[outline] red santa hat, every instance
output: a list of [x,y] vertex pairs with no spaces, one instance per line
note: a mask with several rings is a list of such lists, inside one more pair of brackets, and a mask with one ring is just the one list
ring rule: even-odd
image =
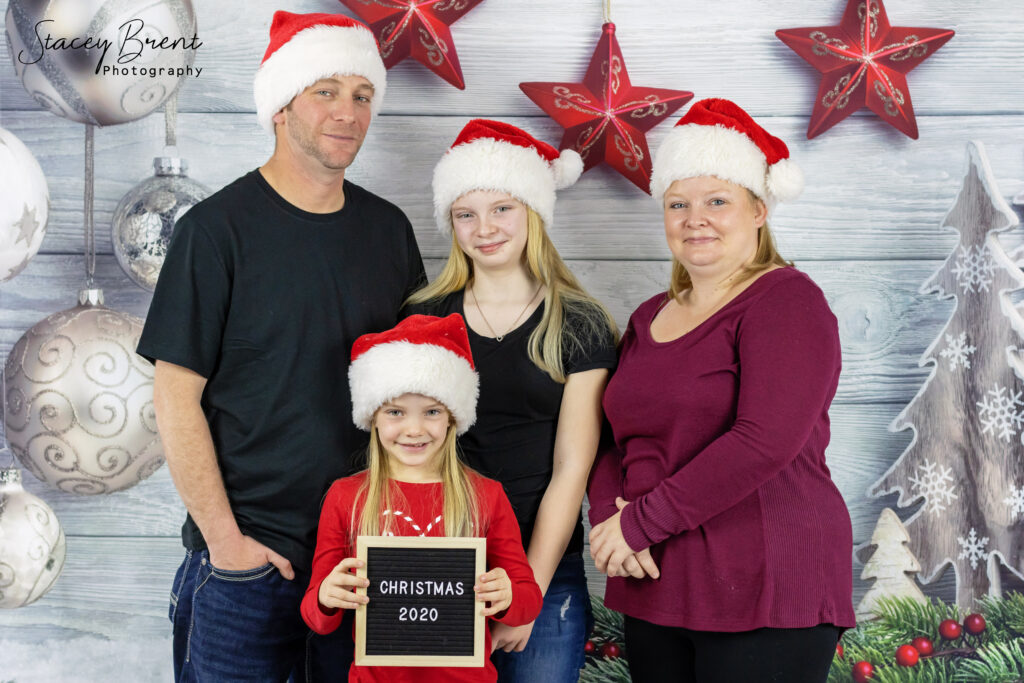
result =
[[454,313],[444,318],[422,315],[412,315],[390,330],[360,336],[353,345],[349,375],[354,424],[369,432],[375,411],[385,403],[406,393],[414,393],[432,397],[445,405],[454,418],[458,435],[464,433],[475,423],[479,381],[474,366],[465,323],[459,314]]
[[583,168],[581,156],[573,150],[559,151],[550,145],[535,138],[521,129],[503,122],[480,119],[473,119],[464,127],[451,147],[435,167],[433,179],[434,211],[436,224],[441,232],[447,234],[451,231],[450,207],[456,199],[473,190],[489,190],[506,192],[536,211],[548,226],[552,225],[556,190],[570,186],[579,178]]
[[380,57],[376,40],[366,25],[345,15],[320,13],[304,14],[276,11],[270,29],[270,42],[255,78],[254,93],[259,124],[270,132],[274,132],[273,116],[290,102],[298,94],[318,80],[336,75],[352,75],[365,77],[373,86],[375,91],[371,105],[374,115],[380,110],[386,88],[386,70]]
[[789,201],[798,197],[804,186],[803,172],[790,158],[786,143],[766,131],[735,103],[724,99],[707,99],[695,102],[663,141],[654,155],[651,186],[653,197],[660,203],[664,194],[675,180],[706,175],[711,175],[750,189],[771,208],[779,201]]

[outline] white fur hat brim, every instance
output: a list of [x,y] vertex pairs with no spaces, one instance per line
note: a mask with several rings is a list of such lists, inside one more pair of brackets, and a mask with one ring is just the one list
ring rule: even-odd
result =
[[336,75],[365,77],[375,89],[371,105],[374,116],[380,111],[386,90],[386,69],[381,59],[373,35],[363,27],[317,25],[300,31],[265,60],[257,72],[254,84],[254,94],[259,124],[269,132],[274,133],[273,116],[291,102],[293,98],[318,80]]
[[542,219],[548,229],[552,225],[557,189],[570,186],[578,179],[582,171],[582,160],[574,150],[564,150],[551,165],[533,149],[490,138],[479,138],[448,150],[435,167],[433,178],[434,215],[437,227],[443,234],[450,234],[452,228],[450,210],[455,200],[470,191],[483,190],[506,192],[533,209]]
[[787,159],[780,160],[769,169],[763,152],[747,135],[724,126],[687,124],[672,129],[654,154],[651,187],[653,196],[660,204],[665,193],[674,181],[698,176],[711,175],[747,188],[772,206],[779,201],[788,201],[796,198],[803,189],[803,176],[798,166]]
[[479,385],[479,377],[465,358],[438,345],[396,341],[375,346],[359,356],[349,365],[349,380],[355,425],[366,431],[370,430],[374,414],[385,403],[407,393],[416,393],[431,397],[445,405],[454,418],[458,435],[464,434],[475,422]]

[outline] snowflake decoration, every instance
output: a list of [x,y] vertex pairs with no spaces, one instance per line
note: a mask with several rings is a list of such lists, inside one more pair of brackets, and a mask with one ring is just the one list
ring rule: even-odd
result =
[[988,256],[987,247],[975,246],[960,249],[960,256],[952,272],[956,274],[958,283],[966,292],[983,291],[988,291],[988,287],[992,280],[992,275],[997,267],[994,261]]
[[957,537],[957,542],[961,545],[962,549],[957,559],[969,559],[972,569],[977,569],[978,560],[987,560],[990,554],[983,549],[989,542],[989,537],[978,538],[975,528],[971,528],[967,539]]
[[1024,484],[1018,487],[1011,484],[1009,496],[1002,501],[1010,506],[1011,519],[1016,520],[1019,514],[1024,519]]
[[949,360],[949,368],[951,372],[955,371],[958,365],[970,370],[971,364],[969,356],[976,351],[976,347],[969,345],[968,342],[966,332],[961,332],[959,337],[955,338],[949,334],[945,334],[947,347],[940,352],[940,356]]
[[1000,438],[1008,442],[1024,424],[1024,413],[1020,409],[1024,404],[1021,400],[1021,391],[1010,393],[1007,388],[996,384],[994,388],[988,391],[989,396],[976,404],[980,411],[978,417],[983,426],[983,433],[989,433],[998,430]]
[[942,511],[953,500],[958,498],[954,491],[952,472],[951,468],[943,468],[938,464],[925,460],[924,465],[918,467],[917,472],[910,477],[914,493],[925,497],[927,510],[931,513],[936,514]]

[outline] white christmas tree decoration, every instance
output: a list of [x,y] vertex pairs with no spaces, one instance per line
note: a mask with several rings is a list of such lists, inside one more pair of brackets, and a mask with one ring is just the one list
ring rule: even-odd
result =
[[1024,483],[1019,488],[1011,483],[1009,496],[1003,500],[1010,508],[1011,519],[1016,520],[1018,516],[1024,519]]
[[949,360],[949,368],[952,373],[959,366],[969,370],[971,366],[969,356],[976,351],[976,347],[969,345],[966,332],[961,332],[959,337],[955,338],[949,334],[945,335],[947,347],[940,352],[940,356]]
[[921,293],[937,292],[941,299],[955,299],[955,307],[945,327],[924,352],[918,364],[931,370],[920,391],[889,426],[894,432],[912,428],[913,438],[907,448],[867,493],[873,497],[898,492],[898,509],[925,501],[904,523],[909,538],[908,549],[920,562],[919,582],[931,584],[951,565],[956,575],[957,603],[962,609],[976,609],[976,597],[1001,594],[1000,566],[1024,580],[1024,536],[1018,519],[1024,520],[1024,502],[1014,486],[1024,481],[1024,363],[1021,356],[1024,320],[1007,294],[1024,289],[1024,274],[1007,255],[996,234],[1016,227],[1019,219],[998,191],[981,143],[969,143],[967,170],[955,202],[944,218],[941,227],[958,232],[959,243],[940,268],[921,286]]
[[942,466],[926,460],[909,479],[913,486],[913,493],[921,495],[925,498],[927,508],[930,513],[936,514],[942,511],[957,498],[954,488],[951,468]]
[[974,292],[987,291],[992,281],[992,273],[998,268],[981,245],[971,247],[961,247],[960,258],[952,271],[957,277],[958,284],[967,292]]
[[1022,391],[1016,391],[1011,394],[1006,387],[997,386],[988,391],[988,396],[982,401],[976,403],[979,410],[978,418],[981,422],[983,427],[982,432],[988,434],[998,430],[999,438],[1009,442],[1024,422],[1024,413],[1021,409],[1024,405],[1020,399]]
[[875,579],[874,583],[868,590],[857,607],[856,613],[859,621],[867,620],[877,617],[874,611],[880,597],[907,597],[922,603],[927,603],[927,599],[915,582],[914,575],[920,571],[920,564],[907,546],[910,539],[903,525],[893,510],[886,508],[881,512],[869,544],[876,548],[865,565],[861,575],[862,580]]
[[978,560],[987,560],[990,554],[984,550],[989,541],[989,537],[978,538],[976,530],[972,527],[966,540],[958,536],[957,542],[961,545],[962,549],[957,559],[965,559],[969,560],[972,569],[977,569]]

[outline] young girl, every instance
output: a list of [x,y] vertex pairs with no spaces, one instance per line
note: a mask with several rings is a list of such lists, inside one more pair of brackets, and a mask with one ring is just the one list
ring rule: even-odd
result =
[[[487,570],[474,587],[484,615],[512,627],[531,622],[541,609],[541,595],[523,551],[517,522],[500,484],[480,476],[459,462],[455,439],[475,422],[478,384],[464,321],[457,314],[442,318],[414,314],[389,331],[359,336],[353,347],[349,373],[354,423],[371,433],[367,471],[336,481],[326,493],[319,525],[312,577],[300,610],[311,630],[325,635],[341,624],[343,611],[365,605],[369,599],[355,593],[356,588],[368,586],[368,580],[355,577],[354,571],[363,564],[354,558],[356,537],[362,535],[483,536],[487,538]],[[482,668],[351,667],[348,681],[495,681],[498,673],[488,659]],[[485,651],[490,652],[489,631]]]
[[433,182],[435,217],[439,229],[453,238],[447,263],[434,283],[410,297],[410,313],[463,314],[481,381],[478,421],[459,442],[470,467],[502,483],[515,511],[534,575],[545,594],[542,612],[534,623],[518,627],[499,622],[492,627],[495,663],[501,683],[575,683],[583,664],[590,609],[582,558],[583,533],[579,510],[599,438],[603,387],[616,360],[614,322],[602,306],[584,291],[555,249],[547,233],[553,219],[556,189],[573,184],[583,166],[575,151],[559,151],[514,126],[496,121],[471,120],[435,168]]

